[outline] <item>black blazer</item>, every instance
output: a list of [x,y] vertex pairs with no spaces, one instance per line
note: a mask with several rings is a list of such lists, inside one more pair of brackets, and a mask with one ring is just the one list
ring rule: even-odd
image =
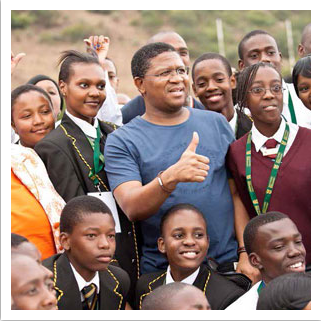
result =
[[[88,176],[90,170],[86,163],[93,169],[93,150],[87,138],[81,129],[64,113],[61,124],[34,146],[36,151],[46,166],[48,174],[56,190],[66,202],[77,196],[85,195],[89,192],[97,192],[92,180]],[[137,233],[134,223],[130,222],[119,206],[117,205],[122,233],[116,233],[116,250],[115,257],[120,265],[130,276],[132,285],[131,294],[133,295],[139,271],[139,261]],[[102,137],[100,143],[100,150],[104,154],[104,147],[107,135],[117,128],[116,124],[99,121]],[[104,167],[98,174],[108,189],[110,188]],[[102,184],[100,187],[101,191],[106,191]]]
[[[57,254],[50,257],[43,261],[43,265],[49,269],[54,273],[54,285],[56,290],[59,310],[82,310],[81,296],[78,285],[68,259],[67,255],[64,253],[62,254]],[[125,306],[130,285],[130,280],[128,274],[123,270],[115,266],[110,266],[104,271],[100,271],[99,274],[100,285],[99,296],[99,310],[114,310],[125,309]]]
[[[223,310],[241,296],[245,293],[245,291],[232,282],[214,272],[204,264],[202,264],[198,275],[193,284],[195,286],[204,292],[207,298],[212,310]],[[141,309],[141,304],[145,296],[149,295],[153,290],[162,285],[165,284],[167,271],[161,271],[142,275],[138,281],[136,287],[136,296],[135,300],[137,309]]]
[[236,124],[237,128],[236,133],[236,139],[238,139],[240,138],[250,131],[252,127],[252,120],[246,114],[242,112],[238,109],[236,109],[237,115],[237,120]]

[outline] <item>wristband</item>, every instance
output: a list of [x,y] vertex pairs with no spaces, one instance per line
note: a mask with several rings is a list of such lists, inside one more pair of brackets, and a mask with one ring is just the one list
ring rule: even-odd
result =
[[160,171],[157,176],[157,179],[161,188],[166,192],[169,193],[171,193],[175,190],[173,189],[174,190],[167,189],[164,185],[162,181],[161,176],[163,172],[164,171]]
[[240,247],[239,247],[237,251],[237,254],[240,255],[240,253],[245,252],[246,252],[246,250],[244,246]]

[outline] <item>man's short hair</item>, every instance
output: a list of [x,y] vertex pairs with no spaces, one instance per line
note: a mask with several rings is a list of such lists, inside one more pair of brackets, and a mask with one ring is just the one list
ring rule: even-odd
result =
[[142,310],[168,310],[172,309],[172,301],[175,300],[175,296],[180,292],[194,286],[185,283],[179,282],[173,282],[159,287],[154,290],[142,300]]
[[25,237],[21,235],[15,233],[11,233],[11,247],[14,248],[18,247],[21,243],[25,242],[29,242],[29,240]]
[[254,30],[246,34],[240,42],[238,46],[238,51],[239,59],[243,60],[244,56],[243,55],[243,51],[244,43],[248,40],[254,36],[262,34],[263,35],[267,35],[275,39],[272,35],[267,32],[263,30]]
[[112,212],[106,204],[98,198],[93,196],[84,195],[80,196],[74,198],[67,202],[65,206],[62,211],[60,219],[60,232],[72,233],[72,231],[75,225],[79,224],[82,220],[84,216],[99,213],[110,215],[112,216]]
[[133,78],[138,77],[143,79],[145,75],[150,66],[150,60],[154,58],[160,54],[164,52],[176,52],[173,46],[170,45],[165,43],[159,42],[154,43],[148,44],[139,49],[134,55],[131,62],[131,69]]
[[303,272],[298,273],[296,272],[291,273],[285,274],[277,277],[270,281],[266,287],[261,290],[260,294],[259,299],[257,303],[257,310],[302,310],[311,300],[311,274]]
[[230,78],[232,75],[232,70],[231,66],[229,62],[226,58],[221,55],[217,53],[211,52],[207,52],[209,53],[205,53],[198,57],[195,61],[192,68],[192,78],[194,82],[195,78],[194,80],[195,73],[194,72],[197,65],[199,63],[205,60],[220,60],[223,64]]
[[244,232],[243,236],[245,248],[247,252],[248,255],[254,251],[253,249],[255,245],[255,240],[259,227],[263,226],[267,224],[287,218],[289,218],[286,214],[279,212],[273,211],[275,212],[268,212],[264,214],[261,214],[251,219],[248,223],[244,230]]

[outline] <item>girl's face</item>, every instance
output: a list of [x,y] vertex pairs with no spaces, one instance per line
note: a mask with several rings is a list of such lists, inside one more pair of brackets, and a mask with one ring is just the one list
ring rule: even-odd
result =
[[92,124],[93,120],[96,116],[106,97],[104,70],[97,64],[76,63],[71,66],[73,70],[70,74],[69,80],[65,82],[61,80],[59,85],[62,92],[65,97],[66,107],[68,111],[74,116],[86,121]]
[[46,91],[49,95],[51,99],[53,106],[54,113],[56,117],[57,117],[60,112],[60,108],[61,102],[60,96],[58,90],[56,86],[52,81],[48,80],[42,80],[37,83],[36,86],[40,87]]
[[260,67],[257,72],[252,84],[249,89],[250,92],[247,93],[247,105],[251,112],[255,125],[263,124],[265,125],[270,124],[274,124],[280,121],[280,119],[283,107],[283,100],[282,81],[280,76],[276,70],[270,67]]
[[30,91],[20,95],[13,106],[12,117],[12,126],[17,134],[20,136],[20,141],[23,146],[32,148],[45,136],[52,130],[54,129],[55,118],[54,117],[53,111],[47,99],[40,93],[36,91]]
[[299,75],[297,81],[298,90],[299,94],[299,97],[305,106],[306,107],[311,110],[311,78],[308,78],[301,75]]

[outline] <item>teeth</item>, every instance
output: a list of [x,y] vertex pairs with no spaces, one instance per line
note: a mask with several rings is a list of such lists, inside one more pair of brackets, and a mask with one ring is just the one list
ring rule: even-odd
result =
[[290,268],[297,268],[302,267],[303,263],[302,265],[302,262],[298,262],[298,263],[291,265]]
[[183,256],[190,258],[193,258],[197,255],[196,252],[185,252],[184,251]]

